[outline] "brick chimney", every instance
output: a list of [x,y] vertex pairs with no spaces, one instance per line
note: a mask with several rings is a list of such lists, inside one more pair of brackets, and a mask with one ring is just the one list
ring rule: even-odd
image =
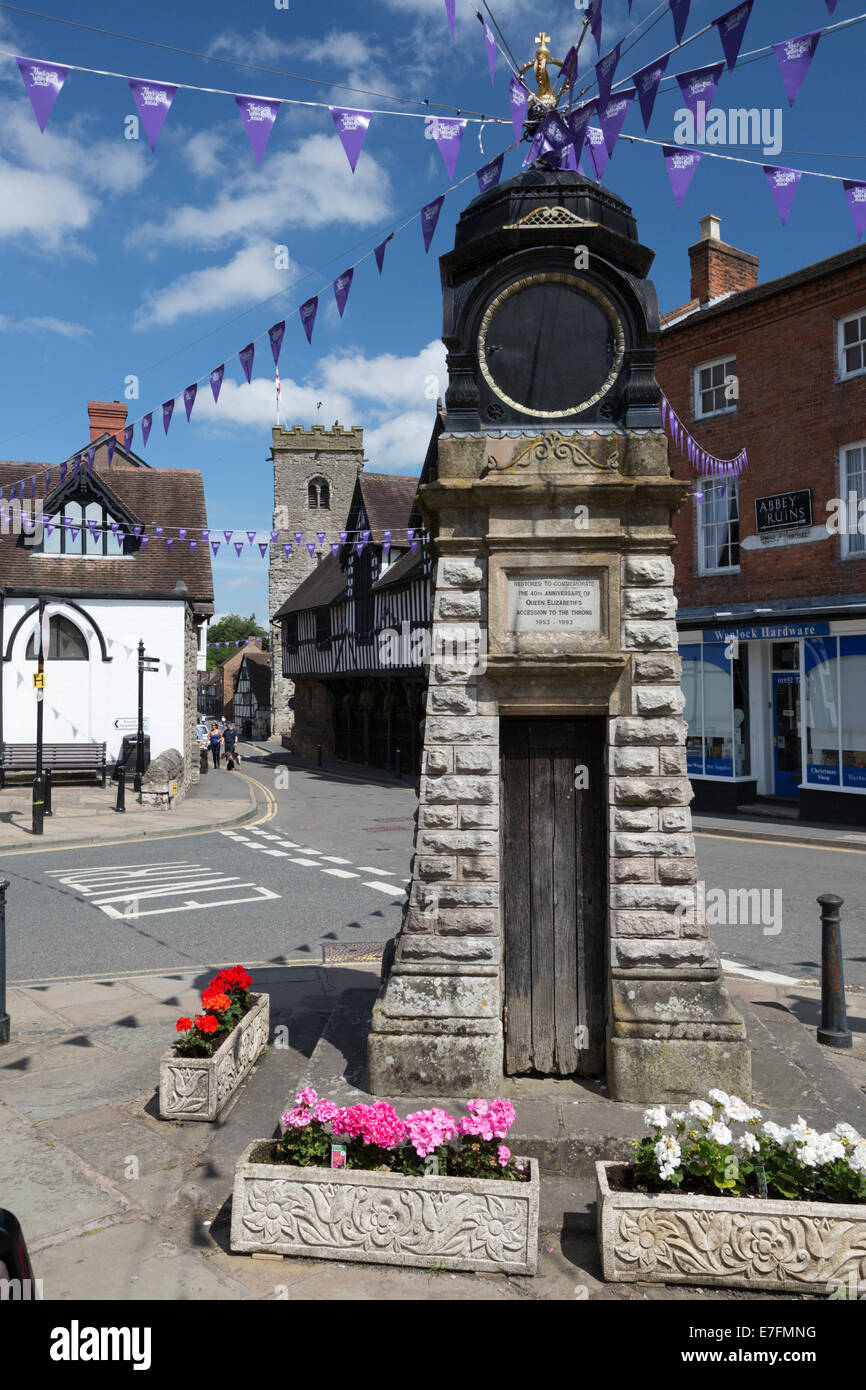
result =
[[90,427],[90,443],[107,433],[115,434],[117,441],[122,444],[124,427],[127,419],[128,410],[126,405],[116,401],[110,402],[89,401],[88,406],[88,412]]
[[701,239],[689,248],[691,268],[691,299],[703,305],[721,295],[744,291],[757,285],[759,259],[722,241],[720,235],[720,218],[712,213],[700,219]]

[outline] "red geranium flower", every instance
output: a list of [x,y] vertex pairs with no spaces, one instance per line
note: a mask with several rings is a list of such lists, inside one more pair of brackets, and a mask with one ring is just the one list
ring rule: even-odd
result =
[[206,1008],[216,1013],[222,1013],[231,1007],[231,1000],[227,994],[214,992],[207,990],[202,995],[202,1001]]
[[218,1021],[213,1015],[207,1014],[196,1016],[195,1023],[196,1028],[204,1034],[211,1034],[217,1031],[219,1026]]
[[182,1017],[177,1020],[176,1028],[178,1032],[188,1031],[193,1025],[192,1020],[188,1018]]

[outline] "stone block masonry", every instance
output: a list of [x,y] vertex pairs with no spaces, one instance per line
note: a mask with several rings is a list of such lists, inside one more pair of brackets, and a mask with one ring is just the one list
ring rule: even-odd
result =
[[[290,429],[275,427],[272,433],[272,458],[274,474],[274,530],[279,531],[279,540],[271,546],[269,576],[270,615],[274,614],[315,568],[322,555],[309,555],[305,545],[294,543],[294,530],[304,530],[306,540],[322,529],[332,534],[342,527],[347,516],[357,477],[365,463],[362,427],[325,429],[317,424],[308,430],[298,425]],[[294,694],[294,683],[282,674],[282,649],[279,628],[271,627],[271,676],[272,732],[277,736],[290,733],[295,719],[289,703]],[[321,479],[327,484],[327,506],[321,506],[323,495],[320,483],[316,482],[316,508],[310,505],[310,484]],[[282,549],[283,542],[293,547],[287,560]],[[328,554],[327,541],[323,553]]]

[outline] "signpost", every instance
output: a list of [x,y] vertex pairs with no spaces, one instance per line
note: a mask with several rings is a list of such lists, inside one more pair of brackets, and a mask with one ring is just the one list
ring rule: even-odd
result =
[[138,706],[137,729],[136,766],[134,782],[134,789],[141,800],[142,779],[144,771],[144,735],[145,719],[143,711],[144,695],[144,673],[156,671],[159,664],[159,658],[145,655],[144,642],[140,640],[138,646]]
[[755,498],[756,531],[758,535],[770,532],[790,529],[807,528],[812,525],[812,491],[808,488],[769,496]]
[[45,612],[46,598],[40,594],[38,601],[38,614],[36,638],[37,652],[37,671],[33,678],[37,701],[36,718],[36,770],[32,792],[32,834],[43,835],[45,803],[43,773],[43,749],[44,693],[45,680],[44,667],[46,634],[43,621]]

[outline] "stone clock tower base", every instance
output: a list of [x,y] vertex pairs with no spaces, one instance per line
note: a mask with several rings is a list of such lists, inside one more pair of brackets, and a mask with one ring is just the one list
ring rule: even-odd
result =
[[[718,956],[699,916],[675,621],[671,516],[685,501],[689,487],[671,477],[651,367],[657,323],[651,285],[634,274],[651,256],[628,235],[631,213],[618,199],[616,232],[599,226],[610,208],[590,219],[591,199],[615,197],[576,176],[536,170],[530,190],[536,209],[521,222],[527,175],[470,204],[456,251],[443,259],[451,384],[445,427],[418,496],[433,542],[435,590],[422,771],[411,887],[392,968],[375,1005],[368,1043],[369,1086],[376,1094],[424,1096],[496,1095],[504,1074],[607,1075],[608,1093],[617,1100],[653,1103],[702,1096],[714,1085],[746,1097],[750,1092],[750,1056],[744,1025],[724,988]],[[494,301],[514,308],[507,277],[535,286],[553,265],[558,294],[577,295],[572,274],[557,270],[578,241],[589,245],[593,295],[587,297],[587,324],[598,325],[597,302],[616,326],[611,342],[600,335],[595,380],[610,381],[607,418],[580,393],[580,340],[575,337],[572,365],[577,418],[515,424],[501,380],[506,369],[520,389],[512,343],[488,308]],[[529,298],[521,325],[531,369],[543,356]],[[479,428],[478,408],[499,391],[503,424]],[[469,351],[484,324],[487,369]],[[542,303],[544,325],[558,320],[555,301]],[[579,323],[581,306],[571,302],[562,315]],[[459,281],[474,256],[473,279]]]

